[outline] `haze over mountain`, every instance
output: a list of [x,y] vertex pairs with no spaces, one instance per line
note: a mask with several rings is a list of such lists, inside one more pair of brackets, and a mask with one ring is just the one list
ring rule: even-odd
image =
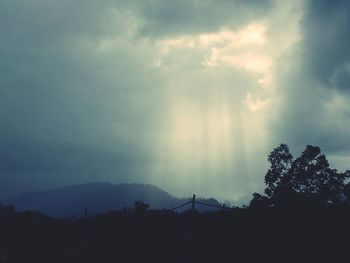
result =
[[[151,209],[171,208],[186,202],[190,201],[190,198],[177,198],[157,187],[153,185],[145,184],[120,184],[116,185],[108,183],[87,183],[87,184],[68,186],[42,191],[32,192],[19,195],[11,198],[5,199],[2,203],[6,205],[14,205],[17,211],[34,210],[39,211],[48,215],[56,217],[67,217],[78,214],[88,208],[89,213],[99,213],[111,210],[119,210],[125,207],[132,208],[135,201],[140,199],[149,204]],[[198,200],[209,204],[220,205],[218,201],[212,198],[208,199],[199,199]],[[199,206],[196,208],[200,211],[205,211],[214,210],[214,208]]]

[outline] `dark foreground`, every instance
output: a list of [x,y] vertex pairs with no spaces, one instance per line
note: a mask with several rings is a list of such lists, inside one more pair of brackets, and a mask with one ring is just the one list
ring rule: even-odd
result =
[[35,212],[16,213],[10,208],[1,207],[0,216],[0,262],[155,262],[273,262],[350,262],[350,211],[348,207],[324,207],[293,208],[235,209],[231,211],[214,212],[205,214],[189,213],[176,214],[170,211],[148,211],[140,213],[129,211],[107,213],[74,221],[53,219]]

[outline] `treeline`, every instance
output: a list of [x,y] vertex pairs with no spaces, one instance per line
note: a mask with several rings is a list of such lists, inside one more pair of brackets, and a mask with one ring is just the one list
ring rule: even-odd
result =
[[294,160],[286,144],[282,144],[271,152],[268,158],[271,165],[265,176],[266,189],[264,194],[255,194],[249,206],[207,213],[189,212],[177,213],[171,210],[153,210],[143,201],[135,201],[135,207],[121,211],[112,211],[91,217],[84,213],[80,218],[58,219],[51,218],[37,212],[16,213],[13,207],[0,207],[0,262],[131,262],[258,262],[349,262],[350,248],[349,171],[341,173],[329,167],[327,160],[318,147],[307,146],[301,155]]
[[269,154],[268,159],[270,166],[265,176],[265,196],[254,192],[250,207],[292,206],[317,205],[317,204],[350,206],[350,171],[340,172],[329,167],[329,163],[319,147],[308,145],[298,158],[294,159],[286,144],[282,144],[276,148]]

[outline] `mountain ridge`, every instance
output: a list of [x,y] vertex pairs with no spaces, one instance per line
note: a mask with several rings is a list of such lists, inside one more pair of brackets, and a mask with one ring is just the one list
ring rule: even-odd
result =
[[[135,201],[142,199],[145,202],[149,204],[151,209],[169,209],[191,200],[191,198],[178,198],[173,196],[159,187],[151,184],[131,183],[126,183],[114,184],[106,182],[92,182],[88,183],[72,185],[21,194],[16,196],[5,199],[1,202],[5,205],[13,205],[17,211],[35,210],[54,217],[68,217],[78,213],[88,208],[90,213],[101,213],[113,210],[121,210],[125,208],[132,208]],[[212,198],[205,199],[198,198],[199,201],[208,203],[214,205],[221,205],[216,199]],[[197,206],[198,211],[207,211],[218,210],[212,207]],[[186,207],[181,210],[182,212]]]

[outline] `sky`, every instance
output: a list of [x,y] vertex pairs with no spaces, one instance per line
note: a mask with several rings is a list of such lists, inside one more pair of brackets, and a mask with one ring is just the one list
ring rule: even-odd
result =
[[131,0],[0,0],[0,199],[25,192],[87,182],[140,183],[154,184],[179,197],[190,196],[194,193],[203,197],[215,197],[222,201],[243,202],[249,200],[253,192],[263,192],[264,177],[268,167],[267,154],[282,142],[288,144],[295,157],[309,144],[320,146],[333,167],[343,171],[350,167],[350,1],[344,0]]

